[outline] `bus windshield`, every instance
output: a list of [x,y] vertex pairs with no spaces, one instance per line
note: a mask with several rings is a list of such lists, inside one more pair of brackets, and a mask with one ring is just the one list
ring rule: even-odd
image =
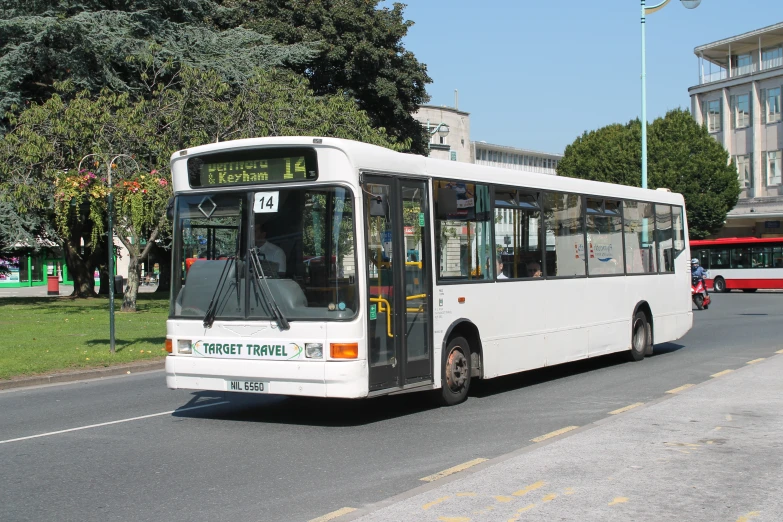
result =
[[207,312],[215,320],[277,320],[278,313],[288,320],[341,320],[353,318],[357,309],[355,243],[352,192],[347,188],[318,186],[302,188],[249,190],[178,196],[175,208],[171,315],[178,318],[205,319]]

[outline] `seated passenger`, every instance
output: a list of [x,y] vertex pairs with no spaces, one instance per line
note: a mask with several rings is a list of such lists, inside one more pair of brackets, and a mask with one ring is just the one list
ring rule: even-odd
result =
[[497,267],[497,279],[507,279],[507,277],[503,272],[504,263],[500,257],[496,257]]
[[542,277],[542,272],[540,263],[534,261],[527,264],[528,277],[538,278]]

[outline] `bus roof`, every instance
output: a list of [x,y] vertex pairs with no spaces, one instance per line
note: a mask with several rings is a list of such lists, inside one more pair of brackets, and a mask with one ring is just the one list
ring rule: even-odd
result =
[[677,205],[684,205],[683,197],[678,193],[558,176],[527,171],[501,168],[430,158],[419,155],[401,153],[375,145],[337,138],[299,136],[295,137],[274,137],[242,139],[208,144],[176,152],[171,156],[172,163],[192,155],[265,146],[308,146],[316,148],[334,148],[343,151],[358,170],[392,174],[425,176],[444,179],[454,179],[469,182],[483,182],[515,187],[526,186],[539,189],[590,194],[621,199],[631,199]]
[[783,242],[783,237],[775,238],[736,237],[732,238],[724,238],[708,240],[690,240],[690,246],[724,246],[737,245],[754,244],[777,243]]

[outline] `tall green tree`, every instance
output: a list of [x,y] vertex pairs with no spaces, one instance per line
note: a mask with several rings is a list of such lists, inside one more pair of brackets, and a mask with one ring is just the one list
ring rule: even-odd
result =
[[[169,157],[177,150],[211,142],[252,137],[291,135],[324,135],[357,140],[398,149],[402,147],[380,129],[373,128],[368,117],[353,100],[342,96],[315,96],[303,78],[287,70],[258,70],[236,94],[218,72],[185,68],[168,83],[154,85],[154,96],[137,99],[105,89],[97,97],[83,90],[67,101],[57,94],[40,106],[35,103],[12,120],[13,128],[0,141],[0,185],[13,188],[11,194],[22,212],[54,210],[69,267],[74,276],[74,294],[82,296],[93,295],[92,273],[99,244],[106,236],[105,180],[99,172],[73,172],[88,154],[130,153],[136,159],[132,170],[126,161],[118,165],[114,181],[121,188],[127,183],[145,185],[139,176],[157,170],[156,184],[170,180]],[[163,207],[160,189],[146,198],[135,192],[118,188],[118,225],[123,229],[121,241],[134,237],[152,243],[161,232]],[[135,310],[139,263],[149,251],[129,248],[130,253],[129,282],[123,304],[123,310]],[[154,65],[150,62],[147,77],[155,77]]]
[[[183,66],[218,72],[224,80],[235,85],[245,82],[257,68],[302,63],[316,54],[313,43],[274,44],[270,37],[244,26],[242,13],[235,7],[228,7],[216,0],[29,0],[14,2],[13,7],[0,8],[0,117],[15,106],[21,108],[32,102],[42,103],[54,94],[57,81],[71,80],[78,89],[97,94],[106,86],[116,93],[131,92],[138,96],[145,94],[141,73],[145,68],[145,58],[151,56],[163,81]],[[157,52],[150,53],[150,44]],[[160,66],[169,62],[170,68]]]
[[388,134],[401,142],[410,141],[410,151],[422,154],[426,151],[426,141],[421,126],[412,116],[420,105],[430,100],[425,87],[432,81],[428,74],[426,65],[418,61],[413,53],[406,49],[402,41],[413,22],[404,18],[404,3],[395,3],[390,7],[379,8],[380,0],[225,0],[224,5],[234,8],[232,16],[242,15],[229,26],[243,20],[245,26],[273,37],[276,42],[287,45],[319,44],[319,53],[312,58],[289,66],[306,77],[316,95],[346,95],[356,100],[360,108],[367,112],[374,127],[385,128]]
[[[687,110],[675,109],[648,125],[648,188],[664,187],[683,194],[688,212],[689,233],[692,238],[704,238],[718,232],[723,224],[727,213],[736,205],[740,192],[736,168],[725,149],[709,135],[705,127],[698,125]],[[594,131],[586,132],[567,147],[557,170],[559,175],[633,186],[641,186],[641,124],[637,119],[625,124],[612,124]]]

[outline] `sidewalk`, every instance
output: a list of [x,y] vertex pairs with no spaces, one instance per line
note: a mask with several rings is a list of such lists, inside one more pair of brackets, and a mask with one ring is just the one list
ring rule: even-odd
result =
[[610,521],[783,521],[783,425],[783,356],[775,356],[643,405],[482,464],[337,519],[370,522],[409,520],[458,522],[547,520]]

